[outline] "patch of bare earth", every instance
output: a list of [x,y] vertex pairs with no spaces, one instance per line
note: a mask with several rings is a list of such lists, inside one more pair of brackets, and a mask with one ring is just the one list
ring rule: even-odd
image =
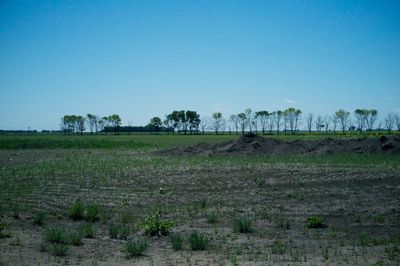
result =
[[[40,173],[47,178],[45,190],[39,186],[15,197],[13,191],[1,191],[0,204],[18,203],[18,206],[31,206],[27,209],[3,212],[3,221],[10,226],[11,237],[0,239],[0,265],[227,265],[236,263],[240,265],[355,265],[374,265],[379,262],[395,265],[400,262],[397,253],[389,253],[399,240],[400,228],[399,202],[400,198],[400,171],[395,169],[370,169],[327,167],[315,167],[304,165],[285,165],[261,164],[256,166],[232,165],[214,167],[187,167],[163,168],[160,172],[150,168],[145,168],[110,169],[109,178],[99,178],[98,182],[93,181],[93,172],[83,169],[62,178],[56,177],[59,173],[45,169]],[[121,207],[134,212],[133,224],[139,224],[148,213],[152,213],[156,208],[161,209],[164,217],[176,222],[176,227],[172,230],[185,236],[194,231],[205,233],[210,239],[210,244],[206,251],[191,251],[186,237],[181,251],[173,251],[168,237],[150,237],[150,248],[141,257],[128,258],[123,250],[124,240],[111,239],[108,232],[108,224],[115,220]],[[66,257],[56,257],[40,250],[45,228],[50,225],[59,225],[69,229],[78,228],[83,222],[72,221],[67,215],[68,209],[76,198],[100,204],[104,209],[104,217],[93,224],[96,232],[94,239],[83,239],[83,246],[70,248]],[[248,234],[234,233],[233,228],[233,219],[239,216],[246,216],[252,220],[252,232]],[[306,228],[306,218],[313,215],[320,215],[326,218],[327,227],[319,229]],[[42,227],[32,224],[33,214],[39,210],[47,211],[48,217]],[[207,214],[216,212],[217,221],[214,225],[207,222]],[[106,151],[92,154],[107,161],[111,155]],[[126,151],[117,156],[143,156]],[[138,230],[131,236],[142,235],[144,231]]]

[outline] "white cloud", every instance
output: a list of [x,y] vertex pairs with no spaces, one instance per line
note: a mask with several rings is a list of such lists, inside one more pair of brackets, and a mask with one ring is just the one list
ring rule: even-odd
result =
[[387,97],[388,100],[394,100],[394,97],[392,96]]
[[285,99],[286,102],[291,104],[295,104],[297,103],[293,100],[289,99]]
[[221,112],[226,112],[230,111],[230,108],[218,103],[218,105],[217,103],[214,107],[214,111]]

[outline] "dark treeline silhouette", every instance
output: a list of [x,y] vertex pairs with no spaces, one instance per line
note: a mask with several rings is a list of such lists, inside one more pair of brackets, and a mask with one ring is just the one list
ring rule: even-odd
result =
[[299,132],[313,134],[332,134],[352,132],[363,134],[364,133],[369,133],[375,130],[386,130],[389,135],[394,130],[400,131],[400,113],[389,113],[380,122],[378,119],[378,111],[374,109],[356,109],[353,113],[353,117],[350,112],[342,109],[335,111],[333,115],[324,117],[310,113],[302,117],[302,110],[291,107],[284,110],[279,110],[271,112],[264,110],[254,112],[249,108],[240,113],[230,115],[229,119],[226,119],[221,112],[215,112],[209,117],[201,117],[196,111],[186,110],[175,110],[165,116],[164,120],[157,116],[150,119],[149,123],[144,126],[121,126],[121,120],[118,114],[114,114],[109,116],[101,117],[96,115],[88,114],[84,117],[79,115],[65,115],[61,120],[61,129],[64,134],[83,134],[83,132],[88,131],[92,134],[125,133],[144,132],[171,134],[204,134],[207,132],[213,132],[216,134],[243,134],[247,132],[257,134],[298,134]]

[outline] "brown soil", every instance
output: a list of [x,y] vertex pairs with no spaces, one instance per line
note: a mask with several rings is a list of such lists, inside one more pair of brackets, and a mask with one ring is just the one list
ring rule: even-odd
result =
[[174,155],[187,154],[191,155],[194,154],[220,155],[227,154],[269,154],[274,155],[297,154],[325,154],[348,153],[377,153],[400,154],[400,135],[388,136],[383,136],[375,138],[339,139],[328,138],[319,140],[305,140],[287,141],[253,135],[243,135],[236,140],[215,144],[210,144],[202,143],[188,147],[182,147],[161,151],[162,154]]

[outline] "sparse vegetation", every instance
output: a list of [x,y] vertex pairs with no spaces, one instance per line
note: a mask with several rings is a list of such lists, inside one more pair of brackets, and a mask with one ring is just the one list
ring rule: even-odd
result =
[[172,247],[175,251],[183,249],[182,248],[183,238],[180,233],[175,233],[170,235],[170,240]]
[[250,218],[246,216],[237,216],[233,221],[233,231],[237,233],[250,233],[254,230],[252,228],[252,224],[253,220]]
[[137,238],[129,240],[125,243],[125,250],[127,253],[129,257],[137,257],[143,255],[143,253],[147,250],[148,246],[148,242],[147,239],[143,238]]
[[207,214],[207,222],[211,224],[213,224],[217,223],[218,219],[217,212],[213,211],[208,213]]
[[174,227],[174,223],[170,221],[165,219],[161,219],[159,212],[154,213],[156,214],[150,215],[145,219],[144,226],[145,234],[151,236],[155,236],[168,235],[170,231],[170,229]]
[[47,216],[48,215],[44,212],[39,212],[35,213],[32,219],[32,221],[33,225],[37,225],[40,226],[44,225],[44,222]]
[[69,243],[68,234],[65,230],[65,229],[59,226],[50,226],[50,227],[46,229],[45,234],[46,241],[47,241],[50,243],[64,244],[68,244]]
[[319,215],[314,215],[316,216],[311,216],[307,218],[307,227],[310,228],[322,228],[327,227],[327,222],[326,224],[325,218]]
[[108,233],[109,231],[110,238],[115,239],[127,239],[131,232],[131,228],[127,225],[118,223],[111,223],[108,228]]
[[99,220],[100,210],[101,209],[99,205],[97,204],[89,204],[86,208],[86,212],[84,218],[84,219],[89,222],[94,222],[98,220]]
[[69,212],[69,216],[74,220],[79,220],[83,219],[84,215],[84,206],[83,202],[79,201],[76,201],[70,209]]
[[84,223],[80,228],[80,232],[83,238],[94,238],[95,236],[95,229],[94,229],[92,224],[90,223]]
[[204,234],[198,233],[196,230],[189,235],[189,242],[190,246],[193,251],[199,251],[207,249],[209,242],[209,238]]

